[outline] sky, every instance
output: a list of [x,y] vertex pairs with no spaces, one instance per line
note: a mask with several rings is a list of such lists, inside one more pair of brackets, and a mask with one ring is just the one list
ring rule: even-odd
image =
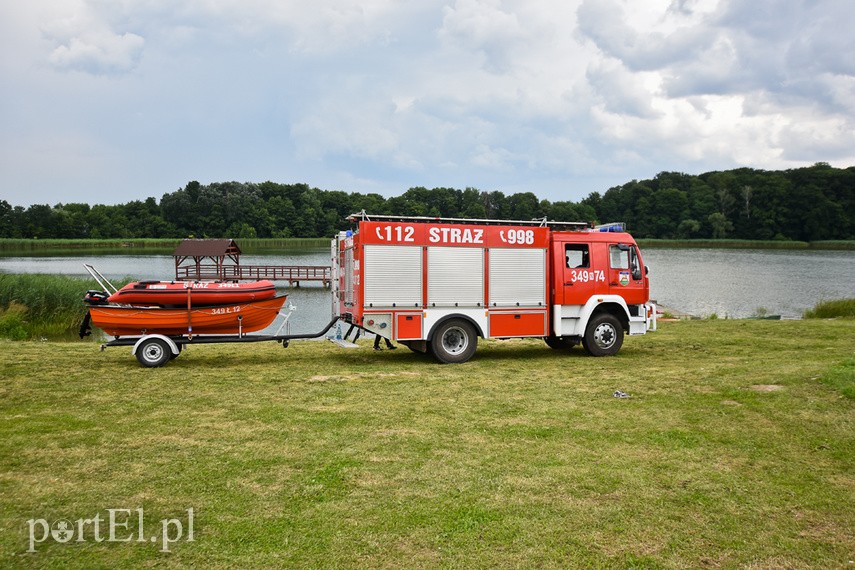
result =
[[172,193],[191,181],[304,183],[323,189],[397,196],[414,186],[534,193],[542,199],[578,201],[592,193],[669,170],[693,174],[733,168],[786,169],[826,162],[838,167],[855,166],[855,3],[848,0],[185,0],[0,0],[0,199],[19,206],[76,202],[114,204]]

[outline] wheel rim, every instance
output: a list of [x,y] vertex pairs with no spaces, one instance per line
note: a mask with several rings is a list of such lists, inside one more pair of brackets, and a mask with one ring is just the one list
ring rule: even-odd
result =
[[602,349],[609,349],[614,345],[617,339],[617,332],[611,324],[607,323],[601,323],[594,331],[593,340],[598,347]]
[[163,347],[159,344],[155,343],[144,348],[143,354],[147,361],[152,362],[157,362],[163,357],[164,351]]
[[449,354],[456,355],[464,352],[468,345],[468,336],[462,328],[458,327],[451,327],[444,332],[442,339],[442,345],[444,350]]

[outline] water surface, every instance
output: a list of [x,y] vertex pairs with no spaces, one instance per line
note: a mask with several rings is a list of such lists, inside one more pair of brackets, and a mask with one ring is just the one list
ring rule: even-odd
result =
[[[795,318],[822,300],[855,297],[855,251],[837,251],[701,249],[664,249],[653,248],[642,251],[645,264],[650,267],[651,297],[664,306],[698,316],[708,316],[714,313],[720,317],[743,318],[762,312]],[[173,257],[167,255],[91,255],[86,257],[72,256],[28,257],[0,257],[0,273],[49,273],[88,277],[82,263],[91,263],[109,279],[172,279],[175,273]],[[285,287],[297,309],[291,320],[293,332],[314,332],[328,322],[331,314],[330,292],[319,284],[305,284],[299,288]],[[241,262],[246,265],[329,265],[329,250],[286,252],[281,254],[241,255]]]

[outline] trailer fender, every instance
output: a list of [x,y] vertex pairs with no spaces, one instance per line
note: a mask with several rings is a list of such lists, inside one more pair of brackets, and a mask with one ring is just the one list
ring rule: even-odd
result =
[[168,345],[171,352],[175,357],[181,353],[180,349],[173,339],[161,334],[150,334],[142,337],[135,343],[132,349],[132,355],[136,357],[139,346],[145,341],[156,338],[164,341]]

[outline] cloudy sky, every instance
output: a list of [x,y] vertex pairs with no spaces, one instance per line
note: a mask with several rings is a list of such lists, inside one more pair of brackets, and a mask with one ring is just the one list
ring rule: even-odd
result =
[[304,182],[320,188],[397,195],[412,186],[471,188],[509,193],[529,191],[549,200],[578,200],[594,192],[670,169],[690,173],[744,166],[768,169],[799,167],[823,161],[842,167],[855,165],[855,3],[847,0],[225,0],[0,0],[0,197],[15,205],[64,202],[119,203],[174,191],[190,181]]

